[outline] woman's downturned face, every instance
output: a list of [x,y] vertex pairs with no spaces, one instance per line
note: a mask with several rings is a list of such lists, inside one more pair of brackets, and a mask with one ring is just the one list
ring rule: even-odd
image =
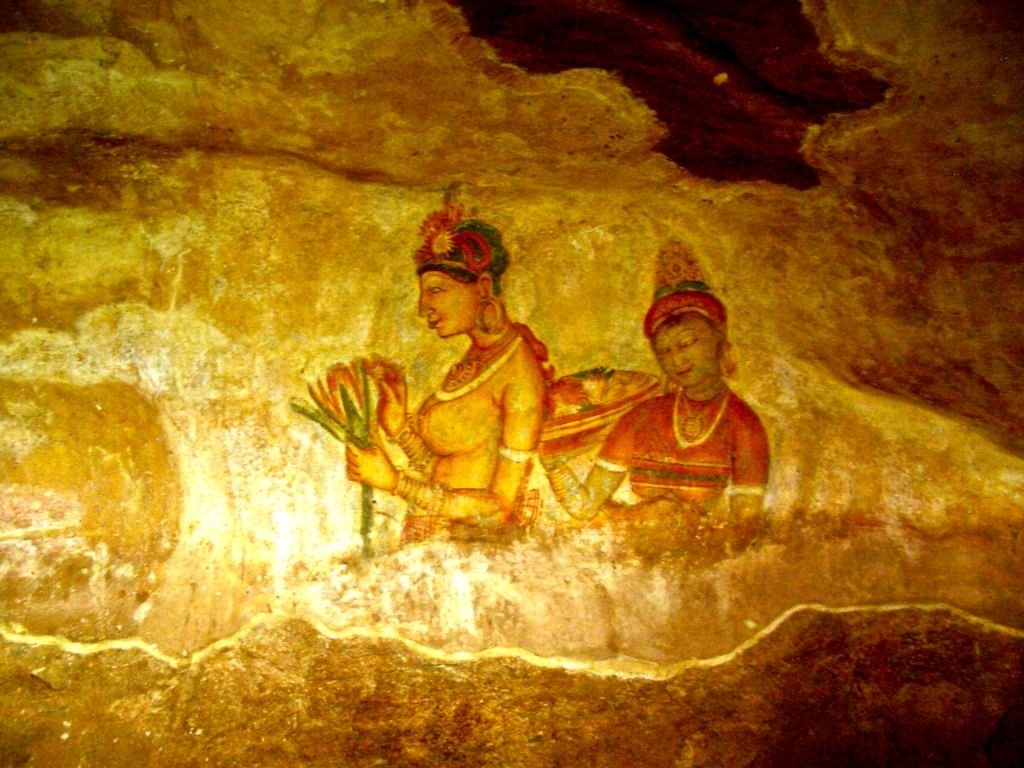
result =
[[653,345],[654,352],[661,367],[673,383],[684,390],[699,389],[716,383],[722,379],[722,375],[719,356],[722,340],[712,323],[701,315],[690,312],[676,320],[670,321],[656,332]]
[[468,332],[474,329],[480,300],[480,291],[476,283],[463,283],[440,271],[427,271],[419,277],[420,289],[418,313],[440,337],[447,338]]

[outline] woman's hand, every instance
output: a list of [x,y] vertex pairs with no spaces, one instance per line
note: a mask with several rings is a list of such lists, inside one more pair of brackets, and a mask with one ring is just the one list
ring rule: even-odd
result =
[[766,532],[767,524],[763,514],[761,495],[738,495],[730,498],[730,544],[734,553],[738,553],[758,542]]
[[377,409],[378,422],[389,437],[394,438],[405,428],[407,417],[407,385],[401,370],[398,366],[379,357],[375,356],[365,362],[367,372],[377,386],[379,395]]
[[387,456],[380,448],[374,447],[367,449],[362,449],[349,444],[346,447],[346,466],[348,478],[352,481],[390,492],[394,492],[398,484],[399,474]]

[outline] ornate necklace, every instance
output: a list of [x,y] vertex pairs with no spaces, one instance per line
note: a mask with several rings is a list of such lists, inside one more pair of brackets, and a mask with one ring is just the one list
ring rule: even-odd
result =
[[[673,431],[678,444],[684,449],[702,444],[715,430],[724,413],[729,398],[716,394],[716,398],[721,397],[721,401],[710,424],[705,428],[705,418],[711,406],[710,402],[698,411],[691,410],[689,399],[681,389],[677,394],[673,412]],[[684,413],[681,419],[681,409]]]
[[435,395],[438,400],[451,400],[460,397],[486,381],[511,355],[518,346],[515,342],[521,338],[511,325],[499,342],[485,349],[471,348],[460,362],[456,363],[449,371],[440,389]]

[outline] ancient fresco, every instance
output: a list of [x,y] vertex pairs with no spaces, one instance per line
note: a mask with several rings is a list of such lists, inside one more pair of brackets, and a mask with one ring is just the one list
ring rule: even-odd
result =
[[[545,473],[557,506],[577,521],[595,520],[619,527],[630,539],[641,529],[646,542],[660,541],[662,552],[708,547],[722,555],[741,550],[769,528],[762,505],[769,474],[769,439],[758,417],[728,386],[725,378],[734,368],[724,305],[711,291],[695,258],[676,242],[651,257],[656,289],[642,327],[661,369],[661,379],[645,373],[597,367],[556,379],[548,351],[527,326],[510,320],[501,296],[501,279],[511,262],[497,228],[465,213],[464,205],[450,201],[423,221],[415,263],[419,287],[417,314],[440,338],[469,341],[464,356],[449,369],[440,386],[411,414],[408,386],[401,366],[380,356],[335,365],[308,391],[313,404],[293,401],[293,408],[345,444],[348,477],[363,487],[360,529],[364,554],[384,554],[386,545],[373,546],[373,489],[406,501],[399,545],[431,538],[498,541],[529,530],[540,511],[539,491],[529,483],[535,463]],[[633,503],[612,502],[617,493]]]
[[[834,722],[859,722],[865,735],[883,719],[926,709],[936,721],[976,722],[975,744],[1012,727],[1024,602],[1022,586],[1024,303],[1019,11],[996,4],[804,2],[763,17],[731,3],[710,19],[694,3],[588,5],[586,34],[572,47],[536,54],[547,39],[531,14],[574,14],[579,3],[521,3],[524,14],[433,0],[307,4],[27,2],[0,19],[0,629],[6,655],[0,743],[22,764],[79,765],[60,737],[92,709],[102,723],[156,722],[170,729],[159,744],[188,757],[222,735],[216,721],[243,722],[261,700],[245,666],[252,658],[287,700],[248,730],[315,731],[348,706],[352,733],[382,723],[392,695],[404,720],[434,701],[452,755],[460,733],[502,733],[473,702],[530,677],[520,721],[528,725],[550,682],[616,696],[644,677],[654,697],[714,679],[743,699],[751,728],[788,733],[760,704],[769,689],[786,719],[786,685],[764,683],[778,667],[846,670]],[[629,27],[624,46],[660,41],[655,61],[679,62],[693,98],[637,95],[667,78],[599,68],[589,35]],[[672,692],[649,736],[665,731],[675,762],[699,764],[700,736]],[[431,764],[383,728],[364,762]],[[114,704],[77,679],[130,658]],[[562,753],[548,731],[551,758],[586,765],[596,746]],[[347,688],[331,689],[352,656],[366,663]],[[568,730],[604,737],[579,708]],[[602,715],[621,737],[641,715]],[[726,683],[747,658],[754,676],[735,689]],[[974,706],[991,674],[999,698]],[[708,718],[729,717],[708,692]],[[918,651],[943,669],[920,673]]]

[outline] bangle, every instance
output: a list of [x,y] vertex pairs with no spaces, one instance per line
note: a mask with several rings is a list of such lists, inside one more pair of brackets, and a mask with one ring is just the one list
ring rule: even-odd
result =
[[513,463],[524,463],[530,460],[535,453],[531,451],[515,450],[503,445],[499,445],[498,452],[499,456]]
[[415,508],[429,514],[436,515],[442,514],[444,508],[445,498],[444,490],[436,486],[411,478],[404,473],[400,472],[398,482],[395,489],[395,494],[406,501]]
[[725,492],[728,496],[745,495],[764,495],[766,489],[762,486],[758,486],[730,485]]
[[614,463],[598,456],[594,461],[594,465],[609,471],[617,473],[623,473],[627,472],[629,468],[626,466]]

